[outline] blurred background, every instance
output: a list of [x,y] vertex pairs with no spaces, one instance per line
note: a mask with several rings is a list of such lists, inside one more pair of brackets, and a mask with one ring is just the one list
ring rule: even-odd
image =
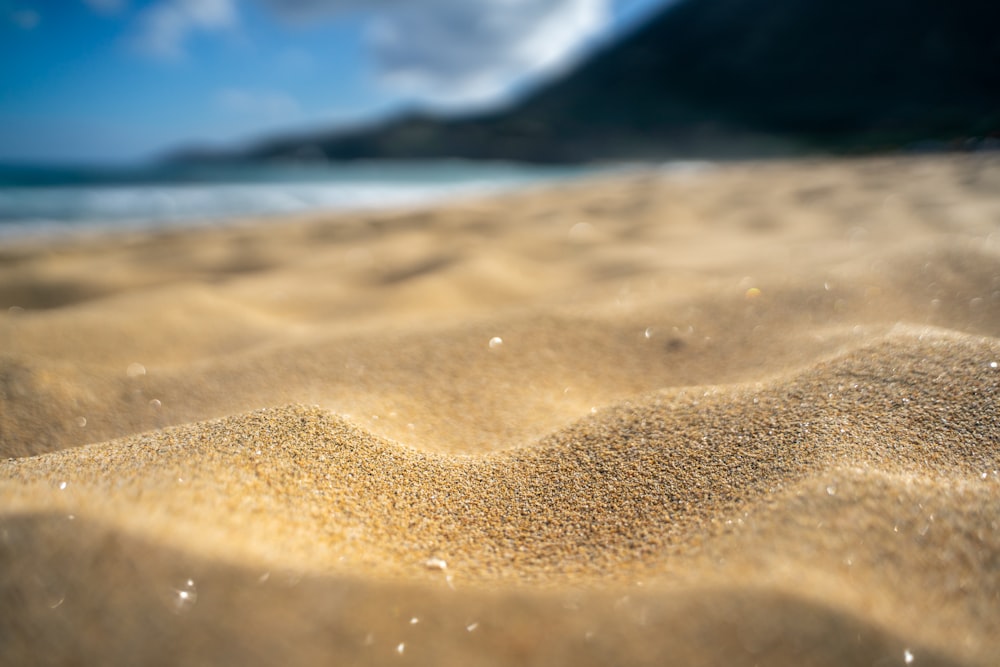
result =
[[618,37],[665,4],[665,0],[419,0],[0,0],[0,161],[117,163],[152,158],[181,144],[230,145],[280,130],[322,129],[368,123],[414,107],[454,113],[504,104],[535,83],[563,72],[594,48]]
[[575,175],[578,168],[684,160],[718,160],[805,155],[996,149],[1000,143],[1000,3],[979,0],[395,0],[0,0],[0,223],[6,229],[84,221],[155,221],[407,203]]

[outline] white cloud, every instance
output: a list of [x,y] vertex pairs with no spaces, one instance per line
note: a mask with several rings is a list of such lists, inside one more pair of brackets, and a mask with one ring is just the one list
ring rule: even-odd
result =
[[316,62],[313,56],[307,50],[292,47],[284,50],[277,55],[275,61],[282,71],[289,73],[302,73],[315,71],[316,66]]
[[218,91],[215,100],[217,105],[227,111],[240,114],[272,117],[297,115],[300,110],[298,102],[291,96],[280,91],[258,91],[235,88],[228,88]]
[[555,71],[569,63],[585,44],[606,28],[610,20],[610,0],[262,0],[278,16],[297,21],[350,12],[362,13],[370,18],[369,41],[377,74],[386,85],[425,101],[439,104],[482,103],[502,98],[514,85],[534,77]]
[[[377,12],[406,6],[407,0],[259,0],[282,18],[292,20],[307,20],[320,18],[362,10]],[[437,4],[438,0],[423,0],[428,3],[433,2]]]
[[142,16],[140,30],[134,41],[138,48],[155,56],[170,59],[177,59],[184,56],[184,41],[195,31],[217,31],[234,26],[237,21],[237,13],[233,0],[165,0],[148,9]]
[[20,29],[28,31],[32,30],[38,26],[41,20],[39,13],[30,9],[22,9],[10,13],[10,20]]

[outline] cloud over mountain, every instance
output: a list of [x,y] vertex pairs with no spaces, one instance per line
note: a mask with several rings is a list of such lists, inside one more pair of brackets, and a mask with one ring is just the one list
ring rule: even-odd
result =
[[377,75],[384,85],[424,101],[440,104],[488,102],[501,97],[522,81],[558,70],[570,63],[584,45],[602,31],[610,21],[610,0],[424,0],[420,2],[396,0],[373,0],[365,3],[354,0],[261,0],[274,14],[294,22],[317,21],[349,13],[362,16],[369,22],[368,41]]
[[138,48],[155,56],[170,59],[180,58],[184,53],[184,41],[194,32],[200,30],[215,31],[231,27],[237,23],[238,15],[234,0],[170,0],[153,6],[144,11],[140,18],[140,27],[134,41]]

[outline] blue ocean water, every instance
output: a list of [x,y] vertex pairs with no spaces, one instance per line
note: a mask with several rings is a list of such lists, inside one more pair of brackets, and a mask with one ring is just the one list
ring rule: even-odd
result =
[[318,210],[353,210],[410,206],[564,180],[595,172],[589,168],[532,166],[516,164],[438,161],[434,162],[381,163],[377,162],[321,165],[159,165],[129,168],[0,166],[0,236],[50,234],[67,230],[205,224],[246,216],[266,216]]

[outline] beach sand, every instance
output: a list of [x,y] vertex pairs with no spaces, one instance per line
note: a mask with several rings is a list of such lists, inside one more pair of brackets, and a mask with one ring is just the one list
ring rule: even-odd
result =
[[0,576],[0,664],[489,665],[995,665],[1000,657],[1000,155],[762,162],[637,171],[419,210],[242,221],[225,227],[3,242],[0,248]]

